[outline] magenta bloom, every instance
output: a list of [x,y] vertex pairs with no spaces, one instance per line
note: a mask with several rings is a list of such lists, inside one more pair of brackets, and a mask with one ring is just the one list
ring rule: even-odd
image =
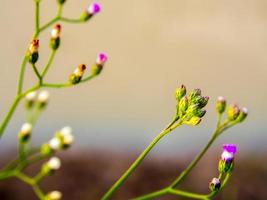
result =
[[98,65],[104,65],[104,64],[107,60],[108,59],[106,54],[101,52],[100,54],[99,52],[96,62]]
[[88,14],[93,15],[99,13],[101,10],[101,6],[97,3],[93,3],[89,5],[87,10]]
[[221,156],[221,159],[226,162],[232,162],[232,161],[234,158],[235,153],[236,155],[237,149],[236,145],[232,144],[224,144],[223,147],[223,152]]

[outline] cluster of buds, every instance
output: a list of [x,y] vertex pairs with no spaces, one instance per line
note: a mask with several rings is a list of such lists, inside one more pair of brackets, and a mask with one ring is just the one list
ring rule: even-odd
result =
[[42,91],[38,93],[35,91],[28,93],[25,98],[25,106],[27,109],[31,109],[35,107],[35,106],[39,109],[43,109],[47,106],[49,99],[49,95],[48,91]]
[[54,50],[57,50],[59,48],[60,44],[60,40],[61,26],[60,24],[56,24],[51,31],[50,47]]
[[74,71],[70,76],[69,79],[70,83],[74,84],[78,84],[81,80],[86,69],[86,66],[84,64],[80,64]]
[[237,151],[237,149],[236,145],[232,144],[224,144],[223,147],[223,152],[221,156],[221,158],[219,162],[218,169],[221,174],[227,173],[233,169],[234,161],[234,157]]
[[74,140],[74,138],[72,134],[72,129],[69,127],[65,127],[55,133],[55,135],[47,144],[43,144],[41,148],[41,154],[44,155],[50,155],[54,152],[60,150],[64,150],[70,147],[72,144]]
[[28,123],[24,123],[21,128],[21,129],[18,134],[18,139],[20,143],[24,143],[28,141],[29,141],[29,140],[31,136],[32,129],[32,127],[33,129],[32,124]]
[[46,199],[49,200],[58,200],[62,199],[62,193],[58,191],[51,191],[53,192],[49,192],[46,196]]
[[248,112],[247,108],[243,107],[244,108],[240,108],[235,104],[231,104],[233,105],[228,106],[227,111],[226,108],[226,102],[225,98],[221,97],[218,97],[216,104],[216,109],[219,114],[223,114],[226,109],[227,119],[231,122],[234,122],[239,123],[243,121],[244,121],[248,114]]
[[30,44],[29,48],[28,49],[28,61],[33,64],[34,64],[38,61],[39,55],[38,51],[39,47],[39,40],[37,39],[33,39]]
[[108,59],[106,54],[102,52],[100,53],[99,53],[97,57],[96,62],[91,68],[91,73],[92,75],[96,75],[100,74],[101,70],[102,72],[103,67],[107,60]]
[[186,94],[186,87],[183,85],[177,89],[175,94],[177,102],[176,111],[176,118],[181,120],[184,124],[193,125],[193,126],[197,125],[201,122],[201,118],[205,115],[206,111],[206,110],[202,109],[207,105],[209,98],[210,97],[205,96],[201,96],[201,90],[199,89],[195,89],[192,91],[187,95]]
[[93,16],[101,11],[101,8],[99,4],[95,2],[91,4],[87,7],[87,8],[85,12],[80,16],[80,20],[85,21],[86,21],[93,17]]
[[54,157],[50,158],[46,163],[44,163],[41,169],[41,171],[42,175],[46,176],[47,175],[51,175],[53,173],[61,167],[61,163],[60,159],[56,157]]

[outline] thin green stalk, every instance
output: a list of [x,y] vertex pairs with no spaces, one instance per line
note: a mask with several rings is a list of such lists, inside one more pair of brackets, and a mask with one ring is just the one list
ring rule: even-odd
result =
[[58,16],[54,18],[46,24],[41,27],[40,26],[39,32],[42,32],[43,31],[55,23],[60,20],[60,16],[59,18]]
[[208,199],[207,195],[200,194],[188,192],[184,191],[171,188],[170,187],[168,191],[171,195],[172,194],[188,198],[193,199],[208,200],[209,198]]
[[49,57],[48,61],[42,73],[41,72],[41,77],[44,78],[48,71],[54,59],[56,51],[54,50],[52,50]]
[[[159,141],[161,139],[167,134],[170,132],[171,128],[167,129],[165,129],[154,138],[153,140],[138,157],[132,164],[123,174],[112,186],[104,195],[104,196],[100,199],[105,200],[109,199],[112,194],[120,187],[133,172],[140,164],[151,150]],[[175,124],[175,121],[171,123],[172,125]]]
[[40,13],[39,15],[40,11],[40,2],[39,0],[35,0],[35,34],[34,34],[36,38],[38,36],[40,24],[39,26],[40,23],[40,18],[39,20],[40,16]]
[[73,19],[62,17],[59,19],[64,22],[73,23],[83,23],[84,21],[80,19]]
[[23,84],[24,75],[27,62],[27,52],[26,52],[23,58],[20,70],[19,79],[17,89],[17,94],[20,94],[22,92]]
[[169,188],[163,188],[163,189],[150,193],[146,195],[141,196],[141,197],[135,198],[132,200],[143,200],[154,199],[158,197],[160,197],[169,193]]
[[35,185],[32,185],[33,190],[40,200],[46,200],[47,199],[42,191],[38,185],[34,184]]
[[32,64],[32,67],[41,85],[42,81],[42,77],[39,72],[35,64]]

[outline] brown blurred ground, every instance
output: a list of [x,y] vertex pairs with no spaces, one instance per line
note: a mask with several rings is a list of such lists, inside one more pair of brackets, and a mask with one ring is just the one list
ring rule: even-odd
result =
[[[45,179],[42,185],[45,191],[56,190],[61,190],[64,194],[64,199],[69,200],[78,200],[99,199],[103,193],[129,165],[135,157],[134,155],[96,151],[84,151],[77,153],[63,156],[63,167],[53,176]],[[193,155],[187,155],[183,158],[177,158],[171,157],[165,158],[151,157],[147,159],[129,179],[126,183],[113,197],[113,199],[123,200],[158,189],[168,184],[188,163]],[[232,177],[230,183],[223,192],[223,193],[214,199],[223,200],[232,200],[236,199],[241,200],[265,200],[267,197],[267,192],[266,188],[267,182],[267,167],[264,161],[267,158],[266,155],[257,157],[246,155],[246,159],[236,158],[236,166]],[[185,181],[182,187],[192,191],[207,193],[207,187],[209,180],[216,175],[216,164],[219,156],[210,154],[204,159],[190,177]],[[15,200],[36,199],[31,190],[28,186],[23,184],[17,180],[11,179],[0,183],[0,200]],[[161,199],[183,199],[167,196]],[[29,170],[32,174],[38,167],[37,165],[35,168]]]

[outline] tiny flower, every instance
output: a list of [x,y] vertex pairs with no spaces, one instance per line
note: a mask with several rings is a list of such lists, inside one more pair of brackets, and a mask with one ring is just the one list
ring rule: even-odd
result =
[[213,178],[210,183],[209,186],[210,190],[213,191],[218,191],[220,189],[221,185],[220,180],[217,178]]
[[175,96],[177,101],[180,101],[186,94],[186,87],[183,85],[180,86],[180,87],[176,89]]
[[39,108],[41,108],[41,109],[45,107],[47,104],[49,100],[49,96],[50,96],[48,91],[41,91],[38,95],[37,100]]
[[60,200],[62,197],[62,193],[58,191],[53,191],[47,194],[47,199],[50,200]]
[[234,105],[229,106],[227,110],[227,118],[231,121],[232,121],[236,120],[239,115],[240,111],[239,107],[237,105],[233,104]]
[[35,102],[37,96],[37,92],[35,91],[28,93],[25,98],[25,106],[27,109],[32,108]]
[[240,122],[239,123],[243,121],[244,121],[248,114],[248,109],[244,107],[244,108],[241,109],[239,114],[236,120],[236,122]]
[[39,55],[38,51],[39,47],[39,40],[37,39],[33,39],[29,47],[28,52],[28,61],[33,64],[34,64],[38,61]]
[[24,142],[28,141],[31,135],[32,129],[32,127],[33,129],[32,124],[28,123],[24,123],[22,126],[18,136],[20,142]]
[[72,84],[76,84],[80,82],[84,73],[86,69],[86,66],[84,64],[80,64],[71,75],[70,74],[69,80]]
[[56,24],[51,31],[51,36],[52,38],[56,38],[60,37],[61,27],[61,25],[60,24]]
[[47,163],[47,165],[50,169],[54,171],[59,169],[61,165],[61,163],[60,159],[56,157],[54,157],[50,158],[50,159]]
[[98,3],[94,2],[95,3],[90,4],[87,8],[85,12],[80,16],[80,20],[85,21],[89,20],[90,18],[101,11],[101,7]]
[[216,109],[219,114],[221,114],[225,111],[226,105],[226,101],[224,97],[220,96],[217,98],[216,107]]
[[66,127],[62,128],[60,132],[62,136],[63,140],[63,145],[65,146],[69,146],[73,143],[74,139],[73,134],[72,136],[72,131],[71,127]]
[[100,73],[102,70],[104,65],[108,58],[106,54],[104,53],[99,53],[96,60],[96,64],[91,67],[91,71],[92,75],[96,75],[100,74]]
[[87,9],[88,14],[90,15],[94,15],[100,12],[101,10],[101,8],[99,4],[95,2],[91,4],[90,4]]
[[49,147],[54,150],[59,150],[61,146],[61,142],[59,138],[54,137],[54,138],[51,139],[48,143]]
[[235,153],[236,155],[237,149],[236,145],[232,144],[224,144],[223,147],[223,152],[221,156],[221,159],[226,162],[232,162],[232,161],[234,158]]

